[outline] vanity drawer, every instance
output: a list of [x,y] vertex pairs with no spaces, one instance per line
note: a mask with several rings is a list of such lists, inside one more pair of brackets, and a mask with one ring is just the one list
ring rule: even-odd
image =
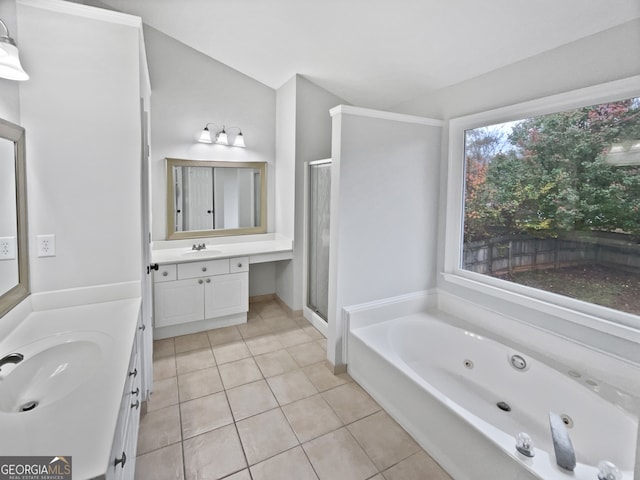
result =
[[244,272],[249,270],[249,257],[237,257],[229,259],[230,267],[230,273]]
[[156,283],[169,281],[173,281],[177,279],[177,269],[175,264],[170,264],[168,265],[161,265],[158,270],[154,272],[154,282]]
[[178,279],[184,279],[225,274],[229,273],[229,259],[220,259],[218,260],[213,260],[198,262],[178,264]]

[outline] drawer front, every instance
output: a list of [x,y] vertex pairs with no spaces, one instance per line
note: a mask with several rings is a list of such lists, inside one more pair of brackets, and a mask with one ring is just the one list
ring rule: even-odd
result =
[[230,273],[244,272],[249,270],[249,257],[237,257],[229,259],[230,267]]
[[175,264],[170,264],[168,265],[161,265],[158,270],[154,272],[154,282],[157,283],[169,281],[173,281],[177,279],[177,269]]
[[218,260],[213,260],[198,262],[178,264],[178,279],[185,279],[225,274],[229,273],[229,259],[220,259]]

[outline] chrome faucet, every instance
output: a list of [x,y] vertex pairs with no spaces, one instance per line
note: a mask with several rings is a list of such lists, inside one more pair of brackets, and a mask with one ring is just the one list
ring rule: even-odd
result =
[[557,465],[566,470],[573,471],[576,466],[576,459],[575,452],[564,421],[560,415],[553,412],[549,412],[549,420]]
[[24,358],[23,354],[17,353],[11,353],[0,359],[0,368],[7,364],[16,364],[21,362]]
[[200,244],[197,245],[193,243],[192,250],[197,251],[199,251],[203,249],[206,249],[206,244],[204,243]]

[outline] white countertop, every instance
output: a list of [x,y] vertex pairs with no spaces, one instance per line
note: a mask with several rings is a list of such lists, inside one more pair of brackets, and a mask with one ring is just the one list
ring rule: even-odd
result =
[[[95,336],[102,338],[99,360],[92,374],[73,391],[59,400],[50,404],[43,404],[28,412],[12,413],[0,412],[0,452],[5,456],[13,455],[72,456],[74,478],[92,478],[104,475],[108,467],[123,393],[127,376],[127,369],[135,335],[140,305],[140,297],[31,312],[9,335],[0,342],[0,358],[7,354],[24,350],[26,362],[30,344],[56,336],[63,338],[68,335]],[[0,372],[0,383],[4,375],[11,375],[12,365]]]
[[[153,263],[163,264],[188,262],[244,256],[250,257],[249,263],[259,263],[263,261],[289,259],[293,257],[293,249],[291,239],[272,234],[268,234],[239,239],[228,237],[171,241],[155,242],[151,254],[151,259]],[[206,243],[206,248],[199,251],[192,251],[192,245]]]

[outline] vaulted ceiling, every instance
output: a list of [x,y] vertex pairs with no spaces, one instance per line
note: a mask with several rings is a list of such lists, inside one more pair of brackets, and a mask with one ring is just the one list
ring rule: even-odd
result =
[[640,17],[640,0],[290,0],[101,0],[105,4],[120,11],[141,16],[144,23],[225,64],[273,88],[278,88],[297,73],[353,104],[375,108],[386,108],[460,82],[594,34]]

